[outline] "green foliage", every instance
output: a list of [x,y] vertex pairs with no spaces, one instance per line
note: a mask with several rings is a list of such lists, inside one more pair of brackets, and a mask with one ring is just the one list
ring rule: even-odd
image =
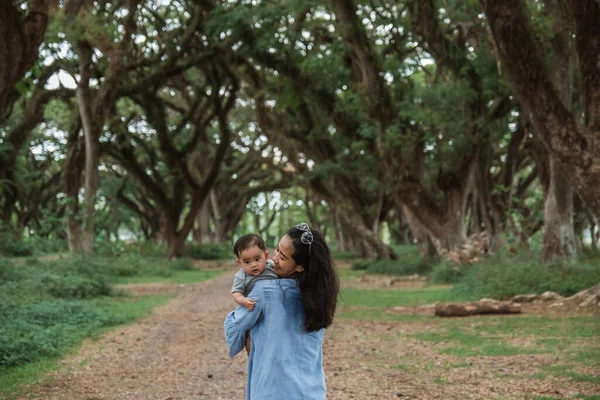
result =
[[370,273],[375,274],[398,275],[401,276],[405,275],[426,274],[431,270],[431,266],[420,262],[401,261],[395,260],[379,260],[375,261],[361,260],[353,263],[351,267],[352,269],[361,270],[366,270]]
[[422,262],[417,250],[416,246],[395,246],[394,249],[397,252],[398,260],[357,260],[352,263],[351,269],[356,270],[364,270],[368,273],[377,274],[394,275],[398,276],[420,274],[428,274],[431,270],[432,266]]
[[26,257],[34,255],[41,255],[67,251],[67,244],[64,240],[52,237],[46,238],[36,236],[22,237],[15,232],[5,231],[0,232],[0,254],[7,257]]
[[232,247],[226,244],[208,243],[206,244],[188,244],[186,248],[188,256],[194,259],[210,260],[229,259],[234,257],[232,251]]
[[472,297],[452,292],[448,287],[429,286],[424,288],[396,290],[398,289],[371,289],[367,290],[351,288],[343,288],[341,294],[341,303],[345,307],[378,308],[385,308],[399,306],[415,306],[435,303],[440,302],[463,301],[471,299]]
[[156,243],[155,241],[147,240],[141,240],[129,243],[122,241],[100,241],[95,244],[95,253],[99,255],[113,257],[120,257],[125,256],[129,257],[133,256],[142,257],[147,257],[162,258],[166,253],[166,245]]
[[458,294],[472,295],[478,297],[488,297],[503,299],[519,294],[535,293],[540,294],[546,291],[553,291],[567,297],[596,284],[600,281],[600,267],[597,259],[584,260],[576,262],[565,262],[549,264],[543,264],[536,260],[505,259],[498,257],[489,259],[482,263],[471,266],[465,272],[463,278],[458,281],[453,290]]
[[333,250],[332,248],[332,257],[334,261],[341,260],[348,260],[355,259],[359,257],[358,253],[353,251],[347,252],[345,252],[339,251],[334,248]]
[[465,271],[469,266],[462,265],[464,266],[459,266],[453,263],[448,262],[444,262],[434,266],[431,272],[429,277],[431,282],[437,284],[445,284],[458,282],[464,275]]
[[52,296],[59,298],[90,298],[102,296],[107,296],[111,294],[111,287],[107,279],[100,278],[94,279],[76,276],[59,276],[57,277],[50,277],[45,280],[45,285],[47,285],[48,291]]
[[113,315],[99,308],[93,303],[83,303],[71,300],[47,300],[36,303],[4,305],[0,313],[0,367],[13,367],[37,360],[41,357],[57,356],[69,346],[86,336],[91,329],[118,324],[124,321],[117,315]]
[[[35,361],[41,358],[58,356],[68,348],[97,329],[125,322],[133,317],[126,314],[121,316],[120,310],[113,307],[109,296],[119,294],[111,289],[111,283],[134,276],[153,276],[162,279],[180,273],[191,273],[192,266],[189,260],[170,260],[141,257],[131,254],[117,258],[95,257],[88,258],[76,257],[47,262],[37,260],[16,265],[5,259],[0,259],[0,368],[14,367]],[[193,277],[196,281],[213,277],[214,272]]]

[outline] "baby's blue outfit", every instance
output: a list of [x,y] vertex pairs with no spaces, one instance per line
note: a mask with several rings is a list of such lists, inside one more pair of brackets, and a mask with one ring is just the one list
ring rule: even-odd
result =
[[322,346],[324,329],[309,333],[304,328],[305,315],[297,282],[292,279],[258,280],[249,296],[257,302],[252,312],[240,306],[227,315],[224,324],[226,342],[229,349],[229,358],[233,357],[244,349],[245,333],[250,329],[251,347],[248,364],[246,400],[326,400],[326,388],[324,372],[322,364]]

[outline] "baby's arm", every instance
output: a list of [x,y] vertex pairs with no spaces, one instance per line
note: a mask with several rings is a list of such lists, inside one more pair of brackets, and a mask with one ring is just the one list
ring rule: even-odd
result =
[[232,296],[235,302],[239,305],[246,307],[248,311],[252,311],[254,309],[255,305],[255,301],[243,295],[243,293],[237,292],[233,292]]

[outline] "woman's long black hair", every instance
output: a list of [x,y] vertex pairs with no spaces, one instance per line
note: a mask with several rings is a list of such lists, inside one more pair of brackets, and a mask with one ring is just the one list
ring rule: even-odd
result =
[[298,281],[306,316],[305,329],[310,332],[329,327],[333,321],[339,289],[339,279],[332,259],[330,250],[323,236],[319,231],[311,229],[313,240],[311,244],[306,244],[301,241],[301,237],[304,231],[294,227],[286,233],[292,240],[294,248],[292,256],[297,265],[303,265],[303,271],[295,274],[295,277]]

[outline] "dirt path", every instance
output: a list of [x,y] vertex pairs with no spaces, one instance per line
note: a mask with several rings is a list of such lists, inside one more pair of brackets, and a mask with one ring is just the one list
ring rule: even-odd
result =
[[[51,384],[35,388],[23,399],[40,398],[50,400],[147,400],[244,399],[247,357],[242,353],[232,360],[227,359],[223,333],[223,318],[234,306],[229,294],[233,269],[214,280],[175,289],[182,293],[163,307],[156,309],[150,317],[133,325],[120,328],[86,344],[76,356],[64,360],[65,367]],[[446,368],[452,364],[465,363],[465,359],[456,359],[449,355],[440,355],[434,345],[412,339],[393,339],[398,333],[410,336],[429,329],[418,324],[403,324],[399,322],[369,322],[338,319],[325,335],[324,357],[329,399],[524,399],[539,395],[563,398],[577,392],[589,392],[589,386],[557,380],[551,381],[522,377],[510,378],[511,373],[520,374],[526,365],[546,365],[552,362],[547,354],[478,359],[463,368]],[[147,293],[143,285],[137,285],[134,290]],[[161,291],[159,287],[152,285],[150,292]],[[174,285],[165,288],[173,291]]]

